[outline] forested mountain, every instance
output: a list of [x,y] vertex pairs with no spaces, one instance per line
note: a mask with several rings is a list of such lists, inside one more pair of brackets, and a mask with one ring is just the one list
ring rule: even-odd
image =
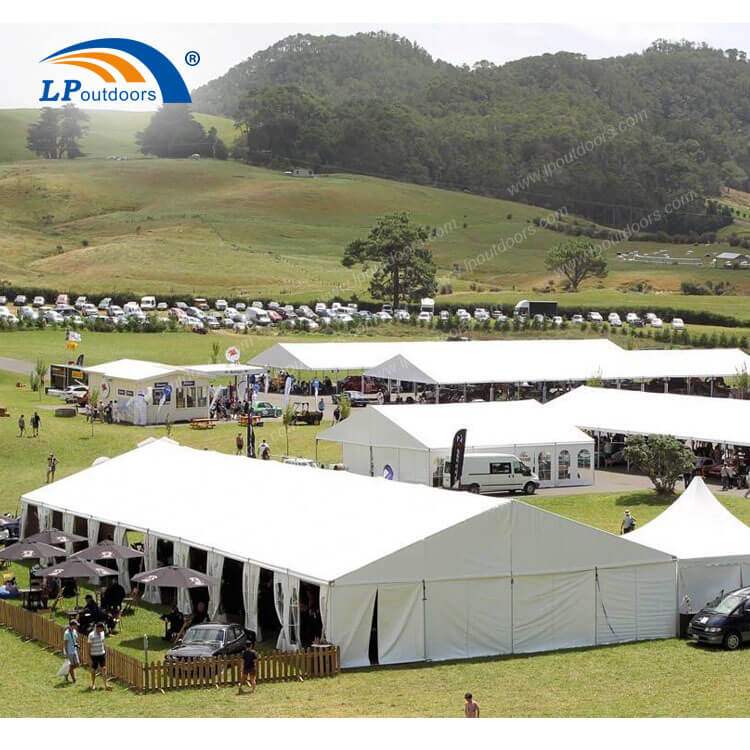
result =
[[[292,36],[257,54],[193,93],[195,110],[234,117],[243,133],[233,154],[250,162],[275,166],[310,165],[318,170],[347,169],[433,185],[454,187],[568,210],[617,227],[644,218],[651,229],[704,231],[703,196],[718,195],[722,185],[750,190],[750,66],[743,51],[714,49],[696,43],[658,41],[642,53],[595,61],[568,51],[528,58],[499,66],[483,61],[470,66],[455,66],[435,59],[413,42],[380,32],[343,37]],[[664,205],[693,191],[700,198],[680,208],[679,217],[664,217]]]

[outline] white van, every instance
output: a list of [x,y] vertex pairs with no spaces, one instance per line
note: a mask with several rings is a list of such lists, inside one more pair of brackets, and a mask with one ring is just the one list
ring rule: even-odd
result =
[[141,312],[140,308],[137,302],[133,301],[128,301],[123,307],[124,315],[129,316],[135,315]]
[[[462,473],[458,483],[458,489],[480,494],[522,491],[528,495],[534,494],[540,483],[537,475],[515,455],[486,453],[467,453],[464,457]],[[450,461],[445,461],[443,473],[443,487],[450,487]]]
[[154,296],[145,296],[141,298],[140,305],[141,310],[145,311],[150,310],[156,310],[156,300]]

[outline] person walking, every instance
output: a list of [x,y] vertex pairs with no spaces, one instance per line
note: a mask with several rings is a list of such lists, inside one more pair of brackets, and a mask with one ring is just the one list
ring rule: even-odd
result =
[[47,460],[47,467],[46,482],[49,483],[54,482],[57,462],[57,459],[54,453],[50,453]]
[[473,698],[473,693],[467,692],[464,697],[465,699],[464,712],[465,718],[480,718],[480,705]]
[[91,658],[91,689],[93,692],[96,688],[96,677],[100,674],[103,680],[105,689],[111,691],[111,687],[107,683],[106,670],[105,633],[104,623],[98,622],[93,630],[88,636],[89,649]]
[[75,671],[80,665],[80,646],[79,642],[80,638],[78,631],[78,622],[74,619],[70,619],[68,626],[64,632],[64,653],[65,657],[70,664],[69,672],[66,676],[66,683],[70,677],[73,683],[77,681],[75,675]]
[[41,423],[41,419],[36,410],[30,419],[32,430],[32,437],[39,437],[39,428]]
[[636,526],[636,520],[631,514],[630,510],[625,510],[623,519],[621,523],[620,534],[624,535],[631,532],[635,530]]
[[262,460],[269,460],[271,457],[270,447],[264,438],[260,444],[258,450],[258,454]]
[[319,412],[324,413],[325,409],[325,402],[323,397],[321,396],[318,403],[318,410]]
[[236,448],[236,455],[243,455],[244,449],[244,439],[242,433],[237,433],[235,440]]
[[249,684],[251,689],[251,693],[254,693],[256,689],[256,664],[258,655],[254,648],[254,644],[250,641],[247,641],[242,652],[243,663],[241,679],[238,688],[238,695],[243,694],[242,688],[244,684]]
[[25,418],[24,414],[21,414],[18,420],[19,433],[18,437],[20,438],[24,436],[26,432],[26,427]]

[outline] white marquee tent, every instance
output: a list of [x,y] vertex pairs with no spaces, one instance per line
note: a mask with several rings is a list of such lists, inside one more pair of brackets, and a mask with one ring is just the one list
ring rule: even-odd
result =
[[657,350],[627,351],[606,339],[555,340],[511,340],[452,342],[416,342],[387,360],[365,370],[367,376],[441,385],[570,381],[583,382],[596,377],[611,381],[660,378],[709,377],[734,376],[744,368],[750,369],[750,357],[739,349],[685,350]]
[[672,435],[680,439],[741,446],[750,446],[750,401],[707,397],[609,389],[582,386],[547,403],[543,408],[556,417],[582,428],[604,433],[655,435],[659,434]]
[[390,342],[281,343],[274,345],[255,356],[249,361],[251,365],[289,370],[302,370],[315,372],[334,371],[361,371],[374,366],[407,349],[415,342],[394,341]]
[[624,537],[629,541],[659,549],[677,558],[679,577],[678,587],[680,604],[685,609],[685,595],[689,598],[692,611],[697,611],[723,591],[727,592],[750,584],[750,529],[726,509],[708,489],[700,477],[696,477],[678,499],[653,520]]
[[[298,600],[300,580],[319,585],[324,631],[340,647],[343,667],[367,666],[372,627],[376,626],[378,661],[382,664],[523,652],[673,636],[676,631],[676,575],[673,557],[514,500],[497,500],[337,472],[298,467],[191,449],[162,438],[22,496],[23,530],[35,512],[42,529],[50,525],[54,510],[62,513],[63,528],[72,530],[76,517],[88,519],[89,542],[96,542],[103,522],[114,526],[114,539],[124,539],[128,529],[146,533],[146,566],[154,566],[157,539],[173,540],[175,560],[187,560],[189,545],[207,550],[207,574],[221,576],[225,556],[242,562],[246,626],[257,628],[257,592],[261,566],[273,570],[281,648],[293,648],[294,602]],[[210,611],[217,612],[220,588],[211,586]]]
[[593,484],[592,460],[594,440],[572,424],[550,414],[535,400],[519,401],[375,406],[354,410],[348,418],[318,433],[317,439],[338,442],[343,445],[343,461],[349,470],[358,474],[381,475],[386,464],[392,467],[395,480],[432,484],[434,474],[440,474],[443,461],[449,457],[453,438],[458,429],[467,428],[467,452],[490,452],[515,454],[540,475],[542,487]]

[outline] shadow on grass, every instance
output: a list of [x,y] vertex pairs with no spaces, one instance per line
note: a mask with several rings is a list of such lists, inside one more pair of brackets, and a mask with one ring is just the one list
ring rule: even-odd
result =
[[615,502],[616,505],[625,507],[637,505],[658,506],[667,506],[672,504],[678,495],[674,494],[659,494],[654,490],[645,490],[619,495]]

